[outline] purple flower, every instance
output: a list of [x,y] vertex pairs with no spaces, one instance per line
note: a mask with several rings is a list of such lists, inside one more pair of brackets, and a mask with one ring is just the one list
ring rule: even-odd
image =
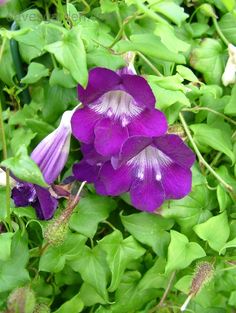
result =
[[88,144],[93,144],[97,152],[102,155],[111,157],[119,153],[121,146],[128,137],[136,135],[149,136],[156,136],[163,135],[167,130],[167,122],[163,113],[155,109],[155,98],[151,89],[145,79],[137,75],[130,74],[131,69],[125,69],[115,72],[105,68],[95,68],[89,71],[89,80],[86,89],[78,85],[78,93],[80,101],[84,104],[84,108],[77,110],[72,117],[72,132],[75,137],[82,142]]
[[16,206],[19,207],[31,206],[35,208],[38,218],[46,220],[52,218],[53,215],[57,207],[58,202],[50,193],[47,189],[39,186],[24,182],[18,182],[16,186],[12,190],[12,197]]
[[73,171],[76,178],[80,180],[86,180],[94,183],[97,192],[104,195],[116,196],[129,191],[132,204],[138,209],[151,212],[155,211],[166,199],[179,199],[187,195],[191,190],[191,173],[190,168],[195,161],[195,157],[193,153],[177,135],[165,135],[158,137],[152,137],[134,136],[127,139],[123,145],[118,157],[113,157],[111,161],[92,163],[85,159],[80,163],[74,165]]
[[[39,167],[43,175],[46,182],[50,185],[55,181],[62,170],[67,160],[70,146],[71,130],[71,118],[75,110],[71,111],[66,111],[63,115],[60,123],[57,129],[56,129],[41,141],[33,151],[31,157]],[[56,198],[51,195],[50,190],[39,186],[20,181],[15,186],[12,191],[12,197],[16,206],[25,206],[32,205],[36,210],[37,214],[40,219],[50,219],[53,215],[57,207],[58,202]]]

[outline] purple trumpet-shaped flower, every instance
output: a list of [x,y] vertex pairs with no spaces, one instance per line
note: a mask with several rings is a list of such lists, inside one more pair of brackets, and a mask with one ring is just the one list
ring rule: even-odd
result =
[[163,136],[150,138],[141,136],[134,136],[127,139],[123,145],[118,157],[114,157],[109,161],[103,163],[99,162],[93,164],[85,159],[80,163],[74,165],[73,171],[76,178],[80,180],[86,180],[94,182],[97,192],[104,195],[116,196],[129,191],[131,196],[131,201],[134,206],[140,210],[151,212],[155,211],[166,199],[179,199],[187,195],[191,190],[191,173],[190,169],[195,160],[194,154],[177,135],[165,135]]
[[78,96],[84,107],[76,111],[72,118],[72,133],[77,139],[86,144],[93,144],[97,152],[102,155],[110,157],[119,153],[121,146],[128,137],[136,135],[149,136],[159,136],[164,134],[167,130],[167,122],[164,114],[155,108],[155,98],[150,87],[144,78],[133,73],[131,68],[125,68],[116,72],[105,68],[95,68],[89,71],[89,81],[85,90],[82,86],[78,86]]
[[[33,151],[31,157],[39,167],[43,175],[46,182],[50,185],[55,181],[63,168],[67,160],[69,151],[71,134],[71,118],[74,111],[66,111],[63,115],[60,123],[57,129],[56,129],[41,141]],[[53,215],[57,207],[58,202],[56,198],[52,196],[49,190],[36,185],[20,181],[15,186],[12,191],[12,197],[16,206],[25,206],[32,205],[36,210],[37,214],[40,219],[50,219]]]

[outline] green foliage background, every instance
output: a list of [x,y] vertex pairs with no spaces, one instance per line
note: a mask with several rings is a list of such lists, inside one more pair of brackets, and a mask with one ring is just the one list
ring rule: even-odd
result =
[[[63,238],[62,244],[47,244],[44,233],[50,222],[37,221],[33,208],[14,208],[13,203],[9,203],[9,188],[0,187],[0,310],[7,313],[7,298],[17,287],[26,286],[33,290],[38,304],[37,312],[75,313],[79,312],[121,313],[179,312],[189,292],[197,261],[208,261],[214,265],[214,278],[191,300],[187,312],[216,313],[236,312],[236,213],[235,209],[236,187],[235,142],[236,86],[223,87],[221,79],[228,56],[226,43],[236,44],[236,5],[234,0],[199,1],[184,0],[132,0],[44,1],[12,0],[0,8],[1,61],[0,66],[0,95],[2,107],[1,118],[4,125],[6,141],[0,141],[0,149],[5,160],[1,164],[10,167],[20,177],[37,184],[44,185],[41,174],[28,155],[39,142],[57,126],[63,112],[78,104],[76,89],[78,83],[86,86],[89,68],[100,66],[115,70],[125,65],[121,54],[130,51],[136,52],[135,66],[139,74],[144,75],[150,84],[157,99],[156,106],[166,114],[172,131],[181,135],[195,152],[198,158],[193,168],[193,191],[184,199],[166,202],[156,215],[139,212],[130,206],[126,195],[112,199],[96,195],[92,186],[85,187],[83,196],[70,219],[69,226],[53,235]],[[72,163],[81,159],[79,144],[73,140],[70,157],[61,178],[70,175]],[[19,82],[19,64],[14,63],[10,49],[10,40],[15,40],[18,44],[24,72]],[[61,201],[56,217],[60,215],[66,205],[66,201]],[[18,29],[9,30],[14,20]],[[32,313],[29,305],[23,312]]]

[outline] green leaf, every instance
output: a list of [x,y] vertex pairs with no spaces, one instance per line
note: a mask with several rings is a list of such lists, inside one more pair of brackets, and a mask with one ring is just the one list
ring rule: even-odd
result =
[[173,225],[173,220],[169,219],[165,219],[157,215],[153,215],[143,212],[142,213],[138,213],[126,216],[121,216],[122,223],[129,233],[133,235],[138,241],[151,247],[156,254],[163,256],[166,254],[166,250],[169,242],[169,235],[166,230],[170,229]]
[[14,234],[15,233],[1,233],[0,236],[0,259],[1,261],[5,261],[9,259],[11,252],[11,248],[12,238]]
[[179,64],[176,68],[177,72],[186,80],[193,82],[199,82],[199,80],[191,70],[187,67],[180,65]]
[[219,251],[219,254],[222,254],[225,250],[226,249],[231,248],[235,248],[236,246],[236,238],[233,239],[228,242],[222,247],[221,248]]
[[124,40],[125,41],[120,41],[115,47],[117,51],[122,53],[130,51],[138,51],[148,56],[162,60],[171,62],[175,62],[180,64],[184,64],[185,63],[185,59],[184,55],[170,51],[161,41],[160,38],[154,35],[150,34],[146,33],[148,34],[144,34],[132,35],[130,37],[130,41]]
[[229,305],[235,307],[236,305],[236,291],[232,291],[230,295],[229,302],[228,300]]
[[223,15],[219,22],[219,25],[221,30],[228,41],[234,45],[236,45],[236,19],[235,15],[231,13],[226,13],[228,14]]
[[73,29],[65,33],[63,37],[63,40],[55,42],[51,44],[44,47],[47,51],[55,55],[58,62],[68,70],[69,70],[73,78],[84,87],[86,86],[88,80],[88,76],[86,60],[86,56],[84,47],[83,42],[80,36],[80,28],[74,27]]
[[219,252],[222,248],[226,242],[229,236],[230,230],[228,223],[228,220],[226,211],[224,211],[224,212],[216,216],[212,217],[205,222],[201,224],[196,225],[193,229],[200,238],[208,242],[209,246],[214,250]]
[[84,247],[87,238],[79,234],[72,233],[68,233],[68,234],[65,240],[62,245],[58,246],[50,246],[42,256],[40,259],[39,265],[39,269],[42,271],[51,272],[55,273],[59,272],[64,268],[66,261],[70,261],[74,259],[79,257]]
[[21,79],[21,82],[24,83],[28,84],[32,84],[40,80],[41,78],[49,76],[49,69],[45,66],[42,64],[34,62],[31,62],[28,69],[27,75]]
[[13,136],[10,142],[11,148],[15,155],[22,145],[24,145],[27,147],[29,146],[32,140],[32,139],[37,135],[30,130],[30,129],[19,128],[15,130],[14,131]]
[[147,1],[151,4],[152,4],[152,10],[153,10],[158,13],[159,13],[167,18],[171,21],[180,26],[182,22],[186,20],[188,16],[189,15],[185,13],[183,8],[178,5],[175,1],[171,0],[163,0],[156,2],[158,1],[152,0]]
[[25,145],[22,145],[19,149],[15,156],[5,160],[1,162],[1,165],[11,170],[12,173],[18,178],[24,181],[44,187],[48,186],[44,180],[43,176],[40,170],[34,161],[28,156],[27,151]]
[[117,3],[111,0],[100,0],[101,9],[102,13],[108,13],[115,12],[117,9]]
[[59,309],[53,312],[56,313],[66,313],[70,312],[77,313],[82,312],[84,305],[81,299],[79,294],[77,294],[69,300],[62,304]]
[[221,0],[221,1],[224,5],[228,11],[232,11],[234,9],[235,5],[235,1],[233,0]]
[[182,40],[177,37],[174,31],[174,28],[170,25],[159,23],[157,23],[156,30],[155,28],[154,34],[160,37],[161,41],[169,50],[174,52],[177,53],[181,51],[187,51],[190,47],[190,45],[186,42]]
[[65,69],[61,69],[55,68],[52,72],[50,77],[50,81],[49,82],[51,86],[55,86],[57,85],[66,88],[73,88],[77,86],[77,82],[74,80],[69,71],[64,68]]
[[206,255],[205,252],[200,245],[194,242],[189,242],[188,238],[184,235],[176,231],[172,230],[170,232],[171,236],[171,240],[170,244],[168,248],[168,255],[166,269],[166,273],[169,273],[176,270],[183,269],[187,267],[195,260],[203,257]]
[[110,213],[110,212],[114,210],[116,206],[116,202],[111,198],[94,195],[88,195],[84,198],[81,198],[78,207],[78,211],[74,213],[70,219],[69,224],[70,228],[92,239],[96,232],[99,223],[106,220]]
[[101,250],[98,246],[92,249],[86,246],[80,253],[78,258],[70,262],[70,265],[74,271],[79,272],[83,280],[94,288],[95,288],[96,292],[100,295],[105,302],[108,302],[108,295],[106,287],[107,283],[107,273],[106,269],[108,264],[105,262],[104,255]]
[[86,283],[83,283],[80,289],[80,296],[85,306],[93,306],[93,305],[98,303],[102,304],[106,304],[106,302],[97,292],[92,286]]
[[25,268],[29,258],[28,248],[27,246],[28,244],[26,236],[22,236],[20,232],[16,232],[12,238],[11,247],[11,253],[10,258],[6,261],[8,262],[0,260],[0,293],[2,292],[9,291],[15,288],[28,282],[30,279],[28,271]]
[[234,85],[231,92],[231,96],[225,107],[224,112],[225,114],[229,115],[236,116],[236,104],[235,106],[236,98],[236,85]]
[[220,212],[222,212],[226,209],[230,202],[230,199],[228,194],[226,190],[220,185],[218,185],[217,188],[217,199],[219,204],[220,210]]
[[0,74],[1,80],[9,86],[13,86],[14,84],[13,78],[15,74],[15,69],[10,49],[10,44],[8,40],[7,39],[5,47],[2,53],[2,56],[0,70]]
[[232,150],[232,144],[231,139],[227,132],[221,129],[205,124],[201,123],[203,124],[195,124],[190,126],[191,129],[194,133],[194,139],[197,144],[204,145],[208,146],[227,155],[234,164],[235,160],[235,156]]
[[95,50],[89,51],[87,55],[88,63],[90,67],[97,67],[95,66],[101,67],[105,67],[113,70],[117,70],[117,69],[125,66],[126,65],[124,60],[121,56],[112,54],[106,49],[101,47]]
[[[191,66],[195,69],[203,74],[205,81],[209,84],[221,84],[221,77],[223,73],[225,64],[224,61],[224,50],[222,45],[219,41],[210,38],[206,38],[201,42],[200,47],[193,49],[190,60]],[[214,75],[211,74],[214,73]]]
[[69,104],[71,104],[76,105],[78,102],[77,98],[76,89],[74,88],[72,89],[64,88],[58,85],[52,86],[48,84],[47,84],[44,89],[44,97],[43,116],[47,123],[48,122],[55,122],[62,114],[67,108]]
[[124,240],[121,231],[116,230],[111,234],[106,236],[106,237],[99,241],[99,246],[106,252],[107,256],[107,261],[112,274],[112,278],[111,283],[108,290],[112,292],[116,290],[120,282],[122,276],[128,264],[133,260],[135,260],[142,256],[145,252],[145,249],[140,246],[132,236],[130,236],[125,239]]

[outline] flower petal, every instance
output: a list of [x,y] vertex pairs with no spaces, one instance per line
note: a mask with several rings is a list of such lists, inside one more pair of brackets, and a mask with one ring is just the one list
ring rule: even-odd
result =
[[132,204],[138,209],[144,211],[150,212],[154,212],[156,209],[160,207],[165,199],[165,194],[162,186],[160,181],[155,180],[150,173],[147,178],[143,180],[137,179],[134,181],[132,185],[130,190],[131,200]]
[[172,163],[167,166],[161,168],[162,178],[162,184],[165,191],[165,195],[166,199],[178,199],[182,198],[188,194],[191,190],[192,179],[192,175],[190,169],[187,169],[182,167],[175,163]]
[[11,196],[14,201],[15,205],[15,206],[20,207],[28,206],[31,205],[31,202],[35,201],[36,197],[36,193],[35,189],[33,185],[28,183],[23,182],[21,183],[17,183],[17,184],[12,190]]
[[81,151],[83,155],[83,156],[87,163],[91,165],[95,165],[98,163],[103,163],[109,160],[109,158],[101,155],[96,151],[93,144],[82,144],[81,147]]
[[153,139],[153,142],[155,146],[179,165],[185,168],[190,168],[193,164],[195,160],[195,156],[191,149],[186,145],[184,143],[180,137],[176,135],[170,134],[171,135],[167,135],[159,137]]
[[38,199],[37,200],[34,204],[33,202],[32,205],[36,210],[39,219],[47,220],[52,218],[57,207],[58,203],[58,202],[55,198],[51,196],[50,192],[46,189],[39,186],[35,185],[35,189],[37,194]]
[[66,132],[68,131],[62,127],[57,129],[42,140],[36,148],[32,151],[31,157],[39,167],[43,175],[45,180],[48,184],[52,184],[56,179],[59,175],[64,167],[68,157],[70,144],[70,133]]
[[167,121],[165,115],[160,111],[156,109],[152,110],[147,109],[144,111],[135,119],[128,126],[128,128],[130,136],[140,135],[141,136],[160,136],[165,134],[168,128]]
[[105,187],[107,194],[113,196],[117,196],[128,191],[130,187],[131,183],[131,171],[129,167],[125,166],[121,167],[115,171],[110,162],[106,162],[102,167],[99,173],[99,181],[101,181]]
[[116,168],[126,163],[140,152],[145,148],[152,143],[152,138],[145,137],[141,136],[132,136],[125,141],[122,147],[120,152],[119,157],[113,157],[111,161],[114,168]]
[[121,80],[120,76],[113,71],[105,68],[101,68],[97,67],[89,71],[89,77],[88,84],[85,90],[83,87],[79,85],[78,88],[78,96],[80,101],[85,105],[89,104],[89,103],[93,102],[100,97],[105,93],[111,90],[114,90],[120,84]]
[[83,160],[73,165],[73,169],[72,170],[74,175],[77,180],[82,181],[86,181],[89,183],[94,183],[96,180],[97,179],[100,168],[100,166],[92,165],[91,165],[85,161],[87,160]]
[[128,137],[128,131],[126,127],[122,127],[120,123],[111,119],[107,118],[104,118],[97,123],[94,130],[95,134],[95,138],[94,145],[98,153],[104,156],[111,156],[119,153],[120,149],[121,146]]
[[89,144],[93,142],[94,138],[94,127],[96,123],[101,117],[93,111],[88,108],[83,108],[78,110],[77,110],[72,117],[71,121],[72,127],[72,132],[75,137],[79,140],[85,143]]
[[125,91],[127,91],[135,100],[140,106],[150,108],[150,109],[155,107],[156,100],[151,88],[147,82],[143,77],[136,75],[122,75],[122,83]]

